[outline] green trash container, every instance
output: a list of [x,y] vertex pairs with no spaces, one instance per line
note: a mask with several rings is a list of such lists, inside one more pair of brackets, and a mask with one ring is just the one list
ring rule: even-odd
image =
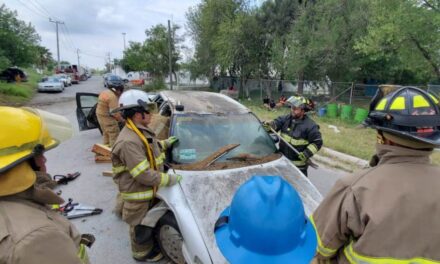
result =
[[346,120],[350,120],[352,116],[352,112],[353,108],[351,105],[343,105],[341,109],[341,113],[340,115],[341,119]]
[[333,104],[328,104],[327,107],[327,116],[333,118],[337,117],[338,109],[338,108],[337,104],[335,104],[331,103]]
[[357,108],[355,114],[354,120],[359,123],[363,122],[367,117],[368,115],[368,110],[363,108]]

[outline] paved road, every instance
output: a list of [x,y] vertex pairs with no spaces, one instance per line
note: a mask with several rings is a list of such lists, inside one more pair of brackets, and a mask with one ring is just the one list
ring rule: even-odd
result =
[[[79,132],[76,117],[76,107],[74,99],[77,92],[87,92],[98,93],[104,89],[102,85],[102,78],[96,76],[84,82],[69,87],[62,93],[40,93],[28,104],[66,117],[72,122],[74,133],[73,137],[56,148],[46,153],[48,160],[47,169],[52,175],[80,171],[82,176],[65,186],[60,187],[63,199],[72,198],[77,202],[84,203],[105,209],[101,215],[72,220],[72,221],[82,233],[93,233],[97,238],[95,245],[88,251],[92,263],[137,263],[131,257],[127,225],[116,217],[112,212],[116,188],[111,178],[102,176],[102,171],[111,170],[111,164],[95,164],[94,159],[94,154],[90,151],[93,144],[101,141],[101,136],[98,130]],[[309,169],[310,179],[323,194],[327,193],[337,178],[345,173],[321,166],[318,170]]]

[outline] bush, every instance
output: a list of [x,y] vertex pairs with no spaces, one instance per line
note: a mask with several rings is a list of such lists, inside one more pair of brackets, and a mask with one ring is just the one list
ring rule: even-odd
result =
[[163,90],[167,88],[167,87],[163,78],[163,77],[160,76],[160,77],[153,78],[151,83],[147,84],[143,86],[143,90],[147,92],[152,91]]

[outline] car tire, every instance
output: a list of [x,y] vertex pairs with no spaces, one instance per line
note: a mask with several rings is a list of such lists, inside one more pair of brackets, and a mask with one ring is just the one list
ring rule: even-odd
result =
[[176,219],[171,211],[168,211],[158,222],[155,228],[156,239],[163,254],[167,257],[174,263],[178,264],[182,264],[186,263],[182,251],[183,239],[178,225]]

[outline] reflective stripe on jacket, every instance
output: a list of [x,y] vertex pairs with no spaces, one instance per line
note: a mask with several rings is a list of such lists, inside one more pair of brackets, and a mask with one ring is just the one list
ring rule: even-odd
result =
[[440,192],[440,167],[429,164],[431,152],[378,144],[377,151],[379,162],[377,166],[354,174],[337,181],[335,185],[310,218],[316,228],[318,236],[318,254],[317,259],[319,263],[360,263],[365,264],[374,263],[385,264],[440,263]]
[[[281,132],[281,137],[299,152],[307,152],[309,158],[318,152],[322,146],[323,142],[319,127],[315,122],[306,115],[305,115],[303,119],[294,119],[291,114],[279,117],[272,122],[273,129]],[[280,141],[280,151],[288,158],[293,161],[294,164],[299,167],[306,166],[306,162],[299,159],[297,154],[282,141]]]
[[114,179],[124,200],[137,201],[145,201],[150,200],[152,196],[149,194],[153,186],[159,186],[161,182],[161,171],[163,171],[163,164],[165,160],[165,155],[162,151],[158,141],[155,138],[155,134],[149,129],[138,125],[139,129],[145,136],[152,149],[154,158],[158,167],[158,172],[152,169],[148,160],[146,149],[144,144],[136,133],[128,128],[124,127],[118,137],[112,149],[112,158]]

